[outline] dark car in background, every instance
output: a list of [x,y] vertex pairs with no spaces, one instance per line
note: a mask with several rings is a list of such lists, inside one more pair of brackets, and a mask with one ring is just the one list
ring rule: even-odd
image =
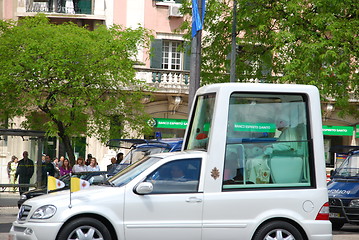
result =
[[329,219],[332,223],[332,229],[338,230],[346,223],[358,225],[359,223],[359,150],[349,151],[348,156],[340,166],[331,173],[331,179],[328,183],[329,205]]
[[108,177],[107,175],[107,171],[94,171],[90,172],[85,172],[73,173],[70,177],[70,174],[66,174],[58,179],[65,183],[65,187],[63,188],[52,190],[48,192],[46,187],[44,188],[33,189],[22,194],[19,200],[18,201],[18,207],[20,208],[23,203],[27,200],[31,198],[43,195],[49,193],[65,190],[70,188],[70,178],[72,177],[76,177],[87,181],[92,185],[97,185],[102,184],[106,182]]
[[122,148],[130,150],[121,162],[121,163],[109,172],[109,175],[114,175],[123,169],[132,164],[140,160],[146,156],[158,153],[167,152],[172,152],[181,151],[182,147],[183,139],[181,138],[170,138],[166,139],[155,140],[139,139],[112,139],[108,142],[107,146],[113,149],[120,149]]

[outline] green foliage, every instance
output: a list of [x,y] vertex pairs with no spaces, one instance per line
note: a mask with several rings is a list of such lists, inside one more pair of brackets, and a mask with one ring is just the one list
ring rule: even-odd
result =
[[[104,26],[98,26],[93,32],[71,23],[57,25],[51,24],[43,14],[30,18],[25,18],[16,23],[0,21],[0,85],[2,90],[0,94],[0,106],[10,117],[24,115],[28,117],[28,121],[23,124],[29,128],[37,128],[34,120],[33,111],[40,111],[45,114],[47,121],[41,123],[50,136],[66,136],[73,137],[83,135],[94,136],[104,141],[108,140],[110,135],[109,128],[111,119],[113,115],[121,116],[122,123],[129,125],[139,133],[146,131],[147,127],[145,123],[147,118],[141,103],[142,91],[145,87],[139,81],[135,80],[135,71],[133,66],[138,47],[148,47],[149,33],[144,29],[140,27],[136,29],[124,29],[120,26],[115,26],[109,29]],[[120,132],[125,137],[127,133],[122,125],[111,129]]]
[[[356,0],[268,0],[238,0],[237,33],[237,74],[238,81],[246,81],[250,79],[257,79],[267,82],[288,82],[302,84],[314,84],[321,90],[322,96],[336,98],[336,104],[349,113],[353,113],[348,99],[354,98],[358,99],[359,37],[359,6]],[[229,81],[229,68],[232,22],[233,0],[207,0],[206,12],[202,42],[202,71],[201,79],[203,84]],[[182,11],[191,15],[190,1],[186,1]],[[182,28],[191,27],[188,23]]]

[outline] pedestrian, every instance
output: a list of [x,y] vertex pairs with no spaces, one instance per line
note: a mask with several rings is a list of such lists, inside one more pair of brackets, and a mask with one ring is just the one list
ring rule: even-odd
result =
[[93,159],[92,154],[89,153],[87,156],[87,158],[85,162],[86,167],[87,166],[90,165],[90,164],[92,157]]
[[100,167],[98,165],[96,158],[92,158],[89,165],[87,167],[87,171],[100,171]]
[[42,186],[47,186],[47,176],[53,176],[54,178],[56,170],[54,166],[49,155],[47,155],[45,156],[45,160],[42,164]]
[[[29,152],[25,151],[23,153],[23,159],[21,159],[18,163],[18,164],[15,175],[15,182],[19,176],[19,184],[30,184],[30,180],[34,173],[34,162],[30,159],[28,157],[28,153]],[[19,188],[19,191],[20,195],[29,190],[29,186],[25,187],[23,186]]]
[[88,171],[87,170],[87,166],[83,163],[85,162],[83,157],[78,157],[77,161],[72,170],[73,173],[84,172]]
[[123,159],[123,153],[121,152],[119,152],[116,157],[117,157],[117,159],[116,163],[119,164],[120,164]]
[[111,172],[116,168],[117,164],[116,162],[117,162],[115,157],[112,157],[111,160],[111,164],[107,165],[107,171],[110,172]]
[[54,177],[57,178],[59,178],[60,174],[59,165],[59,160],[56,156],[56,159],[55,157],[52,163],[53,164],[55,169],[55,173]]
[[[14,185],[17,184],[17,181],[15,181],[15,177],[16,171],[18,164],[18,158],[16,156],[12,156],[12,159],[10,163],[10,179],[9,183]],[[13,192],[16,192],[17,188],[16,186],[13,186]]]
[[72,168],[70,163],[68,159],[66,158],[65,158],[61,167],[60,168],[60,176],[63,176],[72,172]]
[[58,167],[60,168],[62,166],[65,159],[65,157],[63,156],[61,156],[58,163]]

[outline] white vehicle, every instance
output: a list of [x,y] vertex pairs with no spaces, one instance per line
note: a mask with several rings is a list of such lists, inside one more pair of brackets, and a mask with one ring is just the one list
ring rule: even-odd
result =
[[200,88],[197,92],[184,141],[182,152],[161,153],[149,156],[133,164],[110,179],[108,186],[92,186],[87,189],[72,193],[71,206],[67,190],[28,200],[19,211],[18,219],[13,223],[10,233],[11,239],[35,239],[48,240],[81,239],[130,240],[186,240],[263,240],[267,239],[328,240],[332,239],[332,231],[330,222],[326,181],[320,105],[318,90],[314,86],[294,85],[254,84],[227,83],[210,85]]

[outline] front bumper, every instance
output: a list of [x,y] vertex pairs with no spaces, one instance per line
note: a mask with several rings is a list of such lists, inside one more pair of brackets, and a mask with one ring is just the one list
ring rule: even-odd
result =
[[349,204],[352,199],[353,198],[329,198],[329,202],[330,206],[329,207],[330,217],[330,221],[335,222],[349,223],[354,224],[358,224],[359,222],[359,208],[355,207],[349,207]]
[[61,223],[57,223],[37,222],[31,222],[21,223],[17,221],[15,221],[12,225],[11,229],[9,233],[9,239],[12,240],[43,240],[56,239],[57,234],[61,227]]

